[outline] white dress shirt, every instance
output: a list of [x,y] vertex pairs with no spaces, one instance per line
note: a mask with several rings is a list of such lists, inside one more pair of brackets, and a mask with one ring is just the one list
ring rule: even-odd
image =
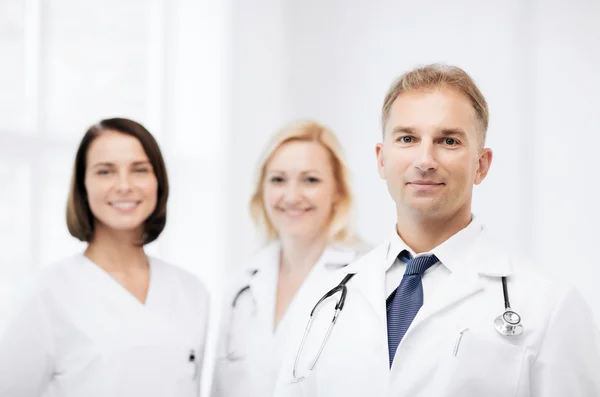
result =
[[456,259],[473,246],[480,234],[483,226],[473,218],[472,221],[463,229],[438,246],[434,248],[430,251],[417,254],[407,246],[398,234],[395,227],[392,237],[390,239],[390,247],[387,258],[386,285],[386,297],[389,297],[396,289],[399,285],[403,277],[406,267],[406,263],[398,258],[399,254],[404,250],[408,251],[412,257],[431,255],[435,255],[439,261],[426,270],[422,278],[424,298],[425,300],[429,291],[434,291],[441,286],[456,266],[460,266]]

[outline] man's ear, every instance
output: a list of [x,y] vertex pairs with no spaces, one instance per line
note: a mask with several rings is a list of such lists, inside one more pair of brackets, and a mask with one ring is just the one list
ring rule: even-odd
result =
[[478,159],[478,165],[474,183],[478,185],[484,180],[488,173],[492,162],[493,157],[493,153],[491,149],[487,148],[483,148],[480,153]]
[[377,143],[375,148],[377,161],[377,165],[379,174],[382,179],[385,179],[384,166],[383,145],[383,143]]

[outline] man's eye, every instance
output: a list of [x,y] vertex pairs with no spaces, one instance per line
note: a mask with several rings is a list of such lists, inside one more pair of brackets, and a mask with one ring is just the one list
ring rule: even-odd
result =
[[457,144],[456,140],[453,138],[445,138],[444,141],[445,144],[450,146],[455,145]]
[[400,141],[403,143],[412,143],[413,141],[413,137],[409,136],[403,136],[405,137],[401,137]]

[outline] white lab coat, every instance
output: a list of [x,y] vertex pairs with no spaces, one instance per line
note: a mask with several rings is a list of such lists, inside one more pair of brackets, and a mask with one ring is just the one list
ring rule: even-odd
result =
[[[330,323],[336,298],[328,300],[316,318],[300,362],[300,375],[307,375],[303,381],[292,384],[292,368],[307,318],[295,323],[294,347],[287,352],[277,382],[274,397],[310,396],[335,397],[367,396],[424,397],[585,397],[600,396],[600,365],[599,334],[587,306],[578,293],[561,282],[555,283],[534,272],[527,262],[511,258],[484,229],[473,246],[461,259],[462,267],[450,275],[444,287],[437,291],[427,291],[424,304],[400,344],[391,369],[388,360],[385,293],[386,259],[389,242],[383,244],[338,273],[335,281],[319,289],[329,289],[338,284],[347,272],[357,274],[347,285],[348,293],[343,311],[314,370],[307,372],[308,359],[314,357]],[[500,335],[493,326],[494,319],[504,311],[501,276],[508,276],[508,291],[512,309],[521,315],[524,331],[521,336],[509,337]]]
[[[0,397],[37,397],[44,394],[48,397],[166,397],[198,397],[208,315],[208,294],[203,284],[187,272],[150,257],[150,284],[145,305],[139,301],[107,273],[80,254],[46,269],[23,306],[0,338]],[[194,360],[189,359],[193,350]]]
[[[310,310],[306,305],[314,300],[321,292],[318,286],[322,284],[321,280],[352,262],[362,253],[366,252],[365,246],[351,247],[327,247],[303,283],[275,330],[274,323],[277,284],[279,269],[280,244],[276,242],[264,247],[245,268],[241,277],[236,280],[226,297],[222,317],[222,324],[213,381],[213,397],[267,397],[272,395],[281,360],[281,353],[287,349],[289,325],[291,319],[298,315],[304,318]],[[237,295],[235,308],[231,305]]]

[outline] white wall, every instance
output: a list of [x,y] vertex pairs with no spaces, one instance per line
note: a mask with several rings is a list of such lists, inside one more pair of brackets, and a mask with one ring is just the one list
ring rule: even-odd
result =
[[288,120],[286,81],[286,56],[284,2],[280,0],[257,0],[252,2],[238,1],[233,2],[232,39],[231,112],[232,116],[227,148],[228,175],[227,180],[227,235],[229,242],[234,248],[228,251],[227,264],[229,268],[234,268],[244,262],[260,244],[248,215],[248,207],[254,179],[254,166],[270,134]]
[[533,128],[531,152],[535,159],[534,178],[531,182],[535,189],[535,201],[532,205],[534,221],[531,231],[534,237],[534,254],[540,266],[577,285],[593,306],[596,318],[600,320],[600,290],[597,283],[600,278],[600,262],[595,250],[598,243],[600,219],[600,192],[597,169],[598,153],[597,139],[600,131],[600,29],[598,22],[600,15],[600,2],[592,0],[578,0],[573,2],[547,1],[535,0],[534,35],[531,75],[534,85],[534,108],[531,116]]
[[[242,164],[252,164],[256,157],[256,150],[279,125],[273,126],[274,117],[285,122],[295,118],[311,117],[324,122],[336,131],[345,147],[351,170],[358,203],[358,227],[365,238],[375,243],[391,233],[394,222],[394,208],[384,184],[377,176],[374,147],[380,136],[379,118],[381,104],[387,88],[398,74],[418,64],[437,61],[455,63],[464,67],[474,76],[489,99],[492,112],[489,144],[496,148],[495,171],[477,193],[479,203],[491,201],[499,189],[518,183],[520,188],[527,188],[529,158],[521,154],[523,148],[512,143],[526,135],[524,123],[526,109],[532,107],[526,93],[529,88],[521,58],[520,38],[522,19],[517,1],[506,2],[501,8],[487,6],[478,1],[463,1],[464,7],[438,5],[433,8],[433,2],[423,2],[419,5],[398,2],[338,1],[307,0],[301,3],[285,2],[284,27],[279,34],[275,29],[271,35],[284,37],[284,49],[271,45],[283,57],[284,76],[281,90],[271,94],[262,92],[260,99],[285,105],[276,114],[268,114],[260,120],[254,112],[252,119],[234,109],[234,123],[252,126],[252,151],[244,145],[234,149],[240,165],[236,173],[248,181],[253,172]],[[477,215],[496,225],[509,243],[523,249],[529,247],[527,232],[519,229],[519,216],[524,217],[525,211],[518,195],[508,196],[502,211],[477,204]],[[253,243],[242,237],[252,233],[251,225],[242,223],[243,231],[231,236],[248,251]],[[242,208],[248,198],[249,186],[238,187],[235,208]],[[255,93],[240,84],[234,94],[236,98],[252,97]],[[247,14],[256,24],[267,25],[262,13]],[[247,139],[245,130],[233,129],[234,140]],[[253,80],[241,62],[235,62],[241,73],[245,72],[247,80]],[[479,17],[459,11],[468,8]],[[263,49],[271,44],[262,42],[255,46]],[[276,18],[271,16],[270,23],[274,26]],[[520,230],[518,234],[504,232]],[[267,61],[262,66],[272,67]]]
[[[379,120],[381,104],[387,88],[400,73],[422,63],[442,62],[460,65],[474,77],[489,102],[491,117],[487,140],[495,155],[491,172],[485,182],[475,190],[474,212],[510,247],[534,258],[538,266],[556,273],[566,265],[571,269],[567,279],[576,284],[592,304],[600,299],[593,287],[600,273],[595,264],[592,248],[599,220],[592,162],[599,122],[598,109],[600,29],[596,22],[600,14],[598,1],[578,0],[573,2],[461,0],[457,2],[426,1],[310,0],[272,4],[275,0],[262,0],[256,10],[237,3],[238,15],[244,22],[234,38],[235,48],[234,125],[232,140],[241,144],[231,148],[236,159],[231,181],[243,181],[231,188],[230,240],[239,248],[229,260],[235,268],[257,245],[246,209],[252,183],[252,165],[267,139],[285,121],[310,116],[332,127],[342,140],[350,163],[358,206],[358,228],[365,238],[375,244],[391,233],[395,218],[394,205],[376,171],[374,147],[380,136]],[[600,319],[600,305],[594,306],[595,314]],[[262,40],[267,29],[271,32],[267,40]]]

